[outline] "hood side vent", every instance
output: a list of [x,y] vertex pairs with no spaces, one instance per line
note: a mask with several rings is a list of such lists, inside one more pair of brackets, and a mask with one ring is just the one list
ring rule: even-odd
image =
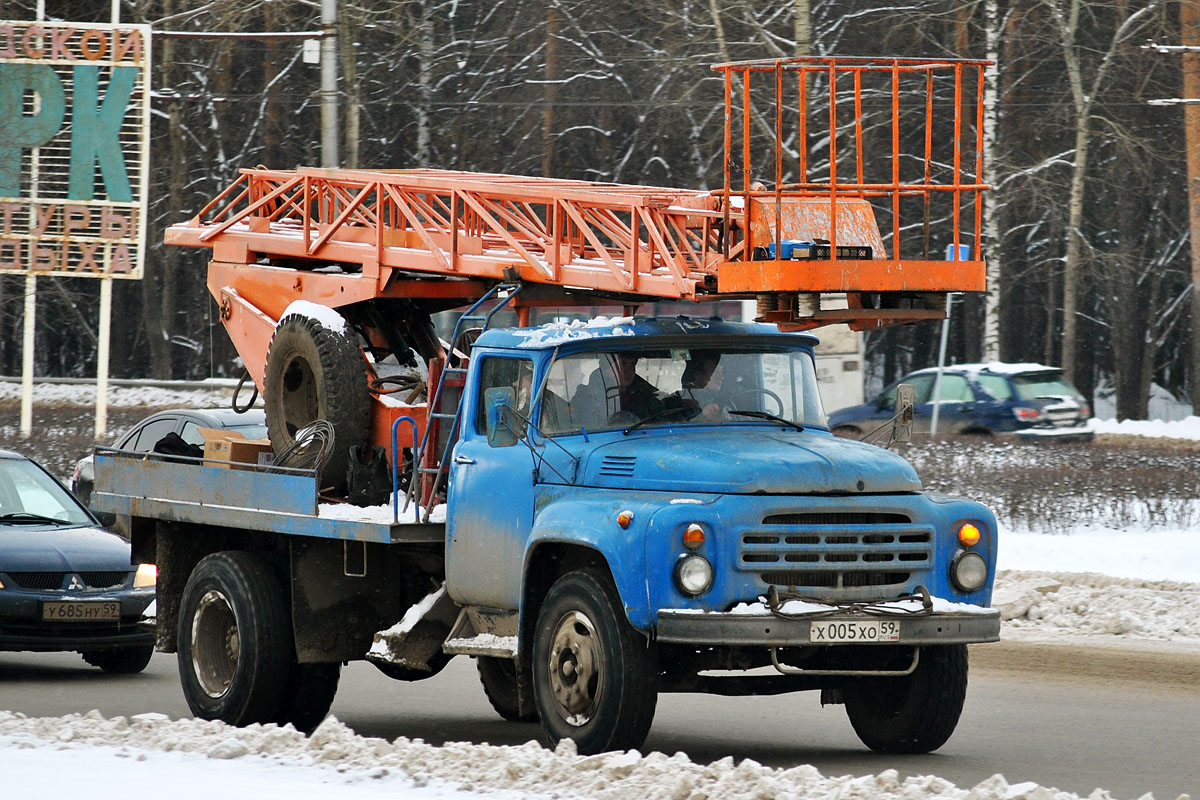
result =
[[602,461],[599,470],[600,475],[619,477],[629,477],[633,476],[637,460],[637,456],[605,456]]

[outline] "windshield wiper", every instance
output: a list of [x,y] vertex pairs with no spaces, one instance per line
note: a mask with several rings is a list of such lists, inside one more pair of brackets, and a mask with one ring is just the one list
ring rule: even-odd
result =
[[661,410],[653,414],[630,425],[623,430],[623,434],[626,435],[643,425],[685,412],[689,412],[687,416],[683,418],[686,421],[699,414],[701,410],[697,407],[687,406],[679,406]]
[[761,411],[747,410],[731,410],[727,412],[731,415],[738,415],[777,422],[802,432],[806,429],[800,424],[776,415]]
[[27,524],[49,523],[58,525],[66,522],[59,519],[29,512],[12,512],[0,515],[0,523]]

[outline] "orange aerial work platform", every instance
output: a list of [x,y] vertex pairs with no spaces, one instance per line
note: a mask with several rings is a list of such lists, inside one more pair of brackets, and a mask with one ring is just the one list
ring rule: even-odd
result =
[[[523,322],[531,305],[635,305],[656,300],[755,299],[759,318],[793,331],[841,321],[857,329],[945,317],[945,292],[983,291],[986,273],[979,251],[982,205],[983,60],[811,57],[714,65],[724,78],[723,186],[711,189],[689,189],[440,170],[249,169],[190,221],[168,228],[166,243],[212,248],[208,284],[236,346],[261,390],[269,340],[286,308],[299,299],[340,310],[369,342],[387,339],[379,309],[392,302],[387,313],[422,313],[460,306],[482,297],[499,282],[523,284],[515,305]],[[845,309],[822,308],[825,293],[845,293]]]
[[[628,303],[662,298],[690,300],[783,293],[917,294],[983,290],[984,264],[978,257],[982,190],[982,61],[812,57],[716,65],[725,78],[724,186],[712,191],[437,170],[247,170],[193,219],[167,229],[166,243],[213,248],[213,294],[242,282],[235,275],[251,271],[274,289],[270,302],[280,310],[297,297],[339,307],[373,297],[480,296],[484,287],[505,278],[575,290],[589,290]],[[970,243],[973,257],[949,261],[930,258],[930,206],[939,194],[952,201],[938,232],[938,250]],[[889,309],[886,302],[842,314],[864,328],[904,320],[911,307]],[[889,139],[873,153],[865,142],[863,104],[890,103],[890,124],[876,124],[872,134]],[[789,240],[825,243],[825,258],[779,259]],[[820,319],[784,298],[775,311],[790,311],[781,321],[805,328]],[[974,83],[975,141],[966,148],[964,83]],[[953,103],[942,133],[934,112],[938,92]],[[933,159],[934,140],[952,139],[950,165]],[[924,154],[908,157],[902,151],[902,122],[909,140],[923,141]],[[433,276],[473,280],[469,284],[436,287],[427,283]],[[309,271],[324,264],[344,264],[343,274],[325,275]],[[876,214],[889,216],[890,254],[886,248]],[[868,160],[889,172],[882,180],[867,180]],[[810,146],[810,140],[825,148],[819,176]],[[925,95],[920,105],[910,99],[914,77]],[[307,273],[303,278],[273,273],[280,265]],[[964,204],[973,222],[972,230],[960,231]],[[917,167],[915,179],[902,179],[906,162]],[[906,201],[915,198],[913,220],[904,219]],[[810,86],[817,78],[824,82],[821,96]]]

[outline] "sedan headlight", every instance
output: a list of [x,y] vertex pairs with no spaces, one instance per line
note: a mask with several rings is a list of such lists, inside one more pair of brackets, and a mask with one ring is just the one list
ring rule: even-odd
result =
[[979,553],[963,551],[951,563],[950,576],[953,583],[961,592],[968,593],[976,591],[985,585],[988,575],[988,569],[986,561]]
[[157,572],[157,568],[155,564],[145,563],[139,565],[135,575],[133,588],[152,588],[156,586]]
[[712,565],[701,555],[689,555],[682,558],[677,562],[675,570],[675,580],[681,592],[690,596],[698,596],[704,593],[712,586],[714,575]]

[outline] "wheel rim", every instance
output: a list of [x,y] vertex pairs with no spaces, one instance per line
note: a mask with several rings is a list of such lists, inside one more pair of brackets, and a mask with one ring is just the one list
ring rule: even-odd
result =
[[300,353],[292,353],[288,358],[282,374],[282,385],[280,395],[284,424],[288,434],[294,436],[297,430],[311,423],[320,417],[319,402],[315,375],[307,360]]
[[586,725],[593,717],[601,699],[603,661],[600,642],[592,621],[580,611],[571,611],[564,615],[557,624],[552,635],[549,663],[549,683],[557,712],[566,723],[575,727]]
[[201,598],[194,615],[192,629],[192,661],[193,671],[203,691],[212,698],[220,698],[229,691],[236,671],[240,652],[240,641],[236,619],[227,598],[220,591],[210,590]]

